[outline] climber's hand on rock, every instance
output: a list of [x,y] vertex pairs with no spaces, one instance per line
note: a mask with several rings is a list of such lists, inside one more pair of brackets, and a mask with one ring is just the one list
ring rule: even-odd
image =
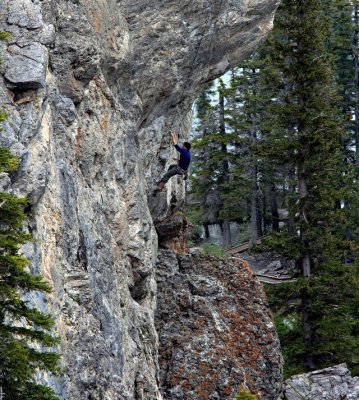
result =
[[172,139],[172,143],[175,145],[177,142],[176,136],[174,132],[172,131],[170,131],[170,132]]

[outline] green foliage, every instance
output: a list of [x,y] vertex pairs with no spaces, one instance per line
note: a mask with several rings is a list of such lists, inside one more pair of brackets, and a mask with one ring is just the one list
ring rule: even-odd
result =
[[11,38],[11,33],[9,32],[0,32],[0,41],[9,41]]
[[[329,10],[320,1],[312,0],[304,3],[291,0],[284,0],[278,11],[275,29],[268,43],[267,60],[274,70],[282,72],[273,74],[267,81],[270,88],[281,88],[278,97],[267,107],[269,116],[265,126],[268,132],[261,145],[258,154],[271,160],[277,169],[292,164],[295,172],[292,179],[293,191],[288,201],[289,214],[293,216],[293,226],[290,232],[283,230],[263,243],[262,248],[273,249],[284,255],[295,259],[297,267],[295,274],[297,282],[268,289],[268,296],[275,314],[285,360],[285,375],[347,361],[354,373],[357,369],[359,353],[357,334],[358,324],[354,311],[358,300],[358,283],[356,262],[358,254],[353,234],[348,236],[348,229],[352,234],[353,209],[357,209],[358,187],[350,165],[343,163],[343,149],[341,145],[347,136],[342,111],[337,106],[340,101],[333,78],[333,59],[328,52],[331,35],[329,29],[330,24],[323,14]],[[345,255],[349,251],[352,255],[352,262],[347,264]],[[343,202],[352,206],[342,207]]]
[[4,122],[6,120],[7,116],[7,114],[5,113],[6,112],[0,109],[0,122]]
[[0,259],[0,384],[4,393],[4,399],[47,399],[52,400],[57,398],[52,390],[36,383],[34,379],[34,371],[39,370],[50,371],[54,373],[59,373],[58,360],[60,356],[52,351],[42,351],[43,346],[52,347],[58,344],[58,339],[52,335],[51,330],[54,324],[52,317],[29,306],[23,298],[23,294],[33,291],[49,292],[51,289],[41,276],[35,276],[28,271],[29,261],[19,253],[20,246],[29,241],[31,236],[23,232],[23,223],[27,218],[24,212],[24,208],[27,203],[26,199],[17,198],[7,193],[0,193],[0,246],[1,250]]
[[187,245],[191,246],[201,240],[202,230],[201,220],[201,216],[200,212],[196,206],[188,206],[187,205],[185,214],[191,225],[191,234],[190,243]]
[[4,148],[0,148],[0,172],[4,172],[5,171],[9,172],[12,171],[16,171],[19,165],[19,158],[11,154],[11,153],[8,149]]
[[[218,137],[218,120],[214,113],[214,109],[211,99],[215,92],[213,90],[212,85],[208,85],[201,94],[196,103],[196,115],[197,121],[196,128],[193,140],[193,160],[191,170],[191,195],[198,201],[198,205],[195,207],[196,211],[201,217],[201,223],[213,223],[217,220],[221,201],[220,199],[216,199],[216,196],[211,195],[217,191],[217,184],[220,155],[220,145],[216,142],[215,137]],[[220,200],[214,202],[213,199]]]
[[236,400],[256,400],[257,398],[257,397],[247,390],[246,390],[242,387],[241,387],[238,394],[235,399]]
[[[359,326],[357,313],[359,284],[358,279],[358,267],[349,264],[345,267],[337,265],[326,265],[321,272],[310,280],[299,278],[297,282],[284,284],[279,286],[266,285],[266,292],[271,308],[274,312],[276,326],[281,342],[285,364],[284,373],[286,378],[294,374],[301,373],[307,369],[304,360],[307,353],[311,353],[318,364],[324,368],[337,363],[347,362],[353,374],[358,374],[359,370],[358,346],[359,342],[357,334]],[[310,320],[315,331],[315,336],[309,344],[303,340],[304,333],[301,311],[301,298],[302,294],[312,299],[310,314]]]
[[248,228],[247,224],[242,224],[239,226],[238,239],[238,243],[244,243],[249,241],[249,235]]
[[201,247],[201,253],[206,256],[209,256],[214,257],[220,259],[224,259],[225,257],[225,252],[224,248],[218,245],[209,243],[204,243]]

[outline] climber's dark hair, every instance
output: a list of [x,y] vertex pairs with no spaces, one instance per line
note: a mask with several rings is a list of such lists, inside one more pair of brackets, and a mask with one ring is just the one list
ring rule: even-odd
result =
[[184,142],[183,145],[187,150],[190,150],[191,148],[191,144],[188,142]]

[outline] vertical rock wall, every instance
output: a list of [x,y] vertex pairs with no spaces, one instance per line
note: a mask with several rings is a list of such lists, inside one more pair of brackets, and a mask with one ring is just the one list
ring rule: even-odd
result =
[[[189,126],[191,104],[196,94],[206,82],[221,74],[251,52],[264,38],[271,27],[276,0],[185,0],[180,2],[169,0],[5,0],[0,3],[0,29],[11,32],[11,41],[0,44],[1,55],[5,62],[0,67],[0,99],[9,116],[0,139],[0,145],[8,147],[22,159],[21,168],[16,176],[2,175],[1,188],[29,198],[31,220],[28,228],[38,240],[24,249],[36,272],[40,271],[52,284],[55,290],[47,299],[34,296],[33,302],[55,314],[66,372],[62,378],[51,381],[63,399],[160,399],[157,359],[158,340],[154,325],[156,290],[154,267],[157,254],[157,237],[147,202],[155,181],[162,174],[171,154],[167,131],[171,127],[184,139]],[[173,180],[155,217],[160,220],[168,212],[171,199],[183,199],[183,185]]]

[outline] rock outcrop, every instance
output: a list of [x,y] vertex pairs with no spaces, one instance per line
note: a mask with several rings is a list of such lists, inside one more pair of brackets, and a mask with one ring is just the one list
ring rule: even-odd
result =
[[0,29],[12,33],[9,43],[0,42],[0,53],[5,62],[0,67],[0,99],[9,116],[0,139],[0,145],[8,147],[22,159],[18,175],[0,178],[4,190],[10,187],[14,193],[29,198],[31,220],[28,228],[37,240],[23,249],[35,272],[40,272],[52,283],[54,291],[47,299],[33,295],[33,303],[55,315],[66,372],[60,379],[50,380],[62,399],[160,399],[157,358],[158,342],[153,315],[156,304],[155,268],[157,239],[154,222],[164,220],[170,212],[171,198],[180,203],[184,193],[183,183],[172,179],[154,216],[147,207],[154,183],[162,174],[171,155],[167,130],[172,127],[183,140],[188,130],[192,101],[204,84],[224,72],[252,51],[264,38],[271,27],[277,0],[186,0],[182,1],[114,0],[7,0],[0,2]]
[[359,377],[352,378],[346,364],[342,364],[328,368],[294,376],[286,381],[284,390],[285,400],[300,400],[304,399],[327,400],[357,400],[359,397]]
[[268,305],[261,284],[256,280],[247,263],[233,258],[222,260],[196,255],[176,255],[172,252],[161,250],[157,266],[158,306],[155,314],[156,326],[159,337],[160,382],[166,399],[179,399],[218,400],[233,399],[241,386],[247,388],[260,399],[276,400],[281,392],[281,370],[282,362],[279,342]]

